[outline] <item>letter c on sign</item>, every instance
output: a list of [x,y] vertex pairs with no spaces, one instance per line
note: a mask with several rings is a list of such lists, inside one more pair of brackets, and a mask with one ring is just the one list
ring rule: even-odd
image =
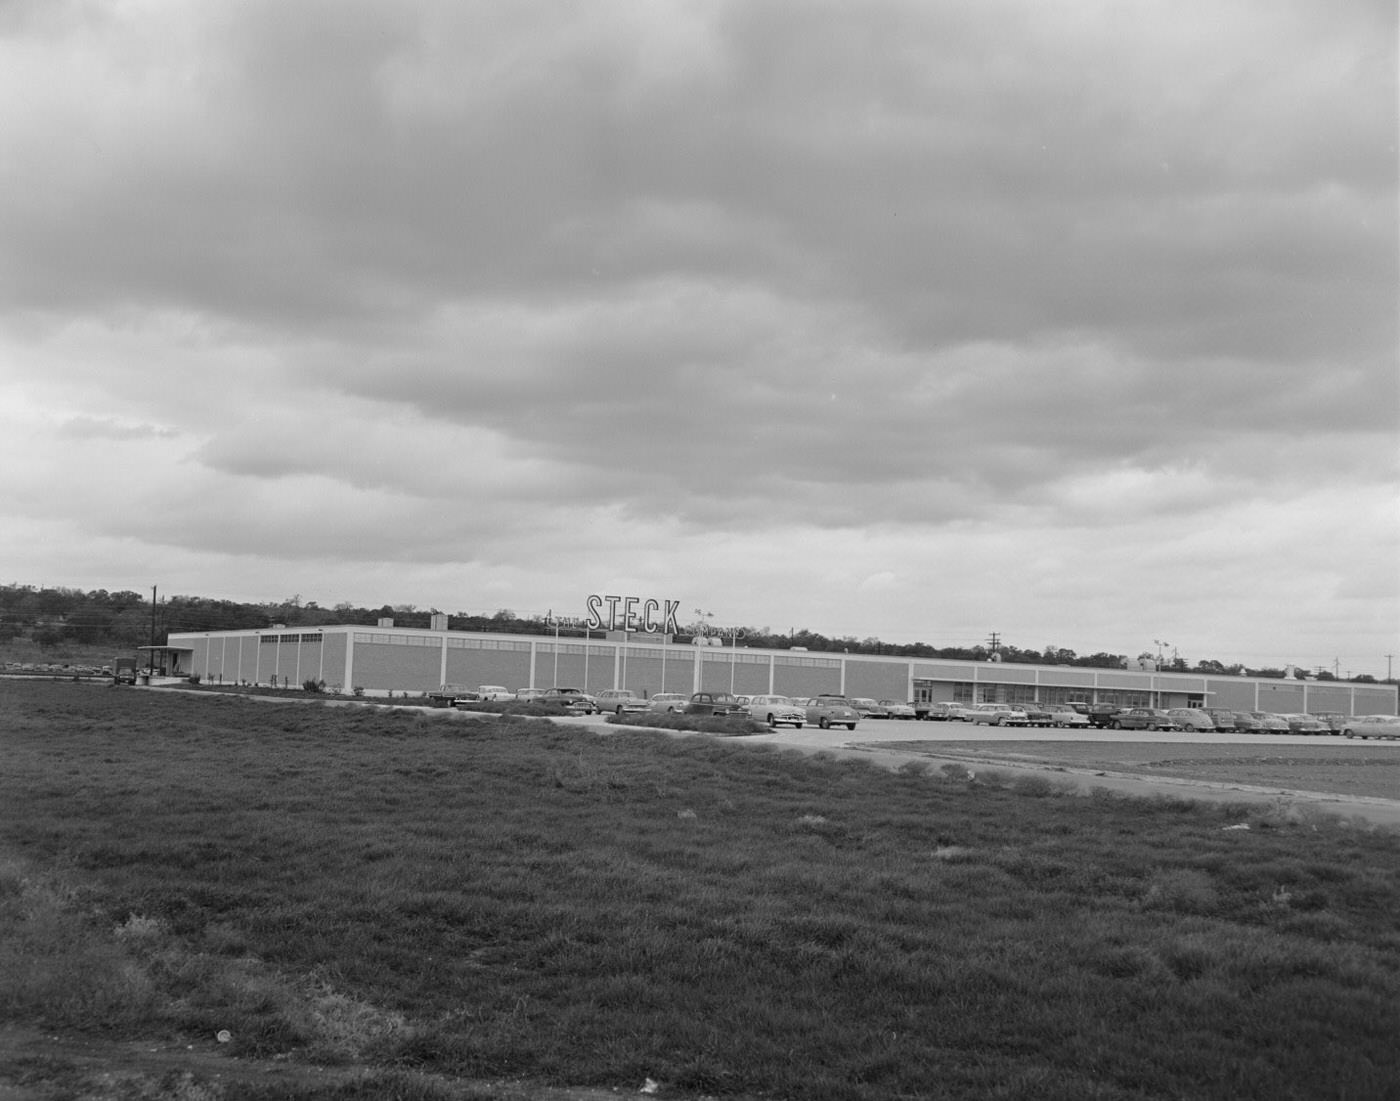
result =
[[644,603],[642,620],[645,633],[657,633],[660,629],[660,625],[653,618],[653,612],[660,610],[660,603],[654,599],[647,599]]

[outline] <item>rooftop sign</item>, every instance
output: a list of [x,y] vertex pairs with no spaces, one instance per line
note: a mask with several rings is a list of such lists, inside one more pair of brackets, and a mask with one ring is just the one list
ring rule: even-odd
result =
[[680,634],[676,618],[680,601],[645,599],[636,597],[594,594],[587,597],[588,616],[585,625],[588,630],[601,630],[656,634]]

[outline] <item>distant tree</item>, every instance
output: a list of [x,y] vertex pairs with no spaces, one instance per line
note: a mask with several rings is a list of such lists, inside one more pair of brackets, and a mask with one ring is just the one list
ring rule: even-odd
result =
[[1369,674],[1361,674],[1350,678],[1355,683],[1363,683],[1372,684],[1377,683],[1377,679],[1373,676]]
[[51,649],[63,642],[63,635],[60,627],[52,625],[45,625],[35,630],[32,635],[32,641],[42,649]]

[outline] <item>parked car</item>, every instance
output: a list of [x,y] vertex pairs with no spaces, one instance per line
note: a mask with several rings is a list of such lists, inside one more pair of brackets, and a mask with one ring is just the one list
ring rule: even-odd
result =
[[1214,732],[1217,728],[1211,716],[1201,709],[1185,708],[1167,709],[1167,714],[1176,721],[1182,729],[1198,732]]
[[450,684],[446,684],[433,691],[426,693],[433,706],[463,709],[468,709],[482,701],[482,696],[478,690]]
[[860,717],[859,713],[850,705],[850,701],[845,697],[837,695],[819,695],[806,701],[805,710],[807,721],[825,729],[835,726],[844,725],[850,730],[855,730]]
[[1232,712],[1235,732],[1252,733],[1264,733],[1264,728],[1262,722],[1251,714],[1247,712]]
[[928,704],[922,714],[922,718],[931,721],[963,721],[965,717],[965,709],[962,705],[950,702],[936,702]]
[[1131,708],[1118,711],[1112,718],[1109,725],[1113,729],[1142,729],[1156,731],[1172,731],[1181,729],[1180,724],[1164,710],[1155,708]]
[[1314,713],[1314,717],[1324,724],[1332,733],[1341,733],[1345,726],[1347,721],[1347,717],[1340,713],[1331,712],[1327,713]]
[[756,695],[749,698],[747,704],[748,715],[758,721],[765,722],[771,726],[791,725],[797,729],[802,729],[806,722],[806,710],[798,706],[788,697],[780,695]]
[[1073,726],[1084,727],[1090,725],[1088,717],[1069,704],[1047,704],[1045,706],[1050,716],[1050,725],[1059,728],[1064,728]]
[[1299,713],[1279,714],[1279,717],[1288,724],[1290,734],[1313,735],[1330,733],[1330,727],[1312,715]]
[[536,702],[545,695],[545,690],[532,688],[520,688],[513,694],[517,702]]
[[727,692],[706,692],[702,691],[691,694],[685,709],[686,714],[706,716],[726,717],[731,716],[748,716],[748,711],[735,695]]
[[974,723],[1001,726],[1026,726],[1030,723],[1025,712],[1015,705],[995,703],[981,703],[972,708],[970,721]]
[[848,699],[851,707],[858,713],[861,718],[884,719],[890,718],[889,711],[872,698],[852,697]]
[[1280,716],[1265,712],[1257,711],[1247,713],[1261,724],[1261,733],[1270,734],[1278,734],[1289,733],[1289,724]]
[[1211,718],[1217,731],[1234,731],[1241,729],[1235,712],[1231,710],[1217,707],[1209,707],[1201,709]]
[[496,702],[515,700],[517,695],[504,686],[498,685],[480,685],[476,692],[481,700]]
[[1125,709],[1119,704],[1096,703],[1084,705],[1077,705],[1083,707],[1083,712],[1091,724],[1097,728],[1111,727],[1115,716]]
[[616,715],[642,713],[650,710],[650,703],[629,689],[608,689],[596,693],[595,698],[600,711],[611,712]]
[[553,687],[545,690],[536,702],[563,707],[571,712],[589,714],[597,713],[599,709],[595,698],[581,689],[574,687]]
[[1053,725],[1052,715],[1047,706],[1034,702],[1024,702],[1013,705],[1024,712],[1030,725],[1037,726],[1049,726]]
[[655,693],[648,702],[650,710],[663,713],[683,713],[690,700],[690,695],[683,693]]
[[1373,738],[1400,739],[1400,717],[1388,715],[1368,715],[1347,719],[1341,732],[1348,738],[1357,737],[1364,739]]
[[913,720],[916,716],[915,710],[911,704],[891,699],[882,699],[878,701],[879,705],[887,711],[890,719]]

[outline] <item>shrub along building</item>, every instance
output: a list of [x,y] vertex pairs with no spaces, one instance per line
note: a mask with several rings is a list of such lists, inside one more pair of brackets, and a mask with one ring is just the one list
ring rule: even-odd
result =
[[373,628],[358,625],[171,633],[164,648],[178,659],[178,667],[209,682],[288,686],[317,682],[333,690],[378,696],[426,694],[443,686],[505,685],[512,689],[572,686],[592,692],[626,687],[645,697],[660,692],[722,691],[808,696],[825,693],[916,702],[1094,703],[1166,707],[1208,706],[1282,713],[1396,714],[1397,686],[1238,676],[950,660],[674,643],[665,635],[638,636],[609,631],[604,638],[575,638],[450,631],[442,615],[432,628],[399,628],[386,619]]

